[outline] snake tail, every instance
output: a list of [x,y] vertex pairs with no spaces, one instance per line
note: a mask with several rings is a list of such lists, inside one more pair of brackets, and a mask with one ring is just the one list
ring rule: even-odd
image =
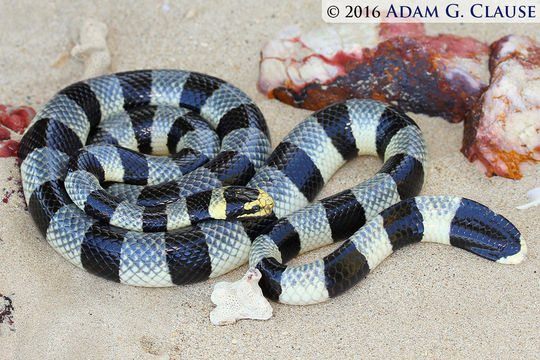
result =
[[[386,258],[396,250],[408,244],[423,242],[434,242],[458,247],[490,260],[505,264],[518,264],[525,258],[527,251],[526,242],[514,225],[505,218],[479,203],[469,199],[445,196],[428,196],[412,198],[402,201],[383,211],[357,231],[336,250],[324,258],[311,263],[297,266],[285,266],[281,260],[290,258],[292,254],[286,254],[287,242],[295,236],[274,226],[274,233],[267,236],[261,236],[253,245],[253,251],[259,254],[258,262],[250,264],[259,268],[263,276],[260,283],[264,293],[268,298],[284,303],[298,305],[319,303],[342,293],[357,283]],[[277,247],[268,246],[267,239],[273,237],[279,240]],[[281,233],[281,237],[276,237],[275,233]]]

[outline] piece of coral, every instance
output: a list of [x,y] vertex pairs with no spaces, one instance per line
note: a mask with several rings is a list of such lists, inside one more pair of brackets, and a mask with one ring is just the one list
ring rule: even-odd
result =
[[74,57],[83,60],[85,63],[85,69],[82,78],[85,79],[102,75],[108,72],[108,69],[111,63],[111,56],[107,45],[106,38],[108,31],[107,25],[95,19],[88,19],[83,22],[78,35],[78,44],[72,48],[71,55]]
[[489,63],[491,75],[490,84],[466,119],[462,151],[471,162],[475,161],[483,167],[487,176],[497,175],[513,179],[521,179],[523,168],[532,163],[540,161],[540,45],[530,38],[525,36],[508,35],[502,38],[491,45],[492,52]]
[[0,104],[0,157],[9,157],[17,155],[19,144],[17,140],[12,140],[12,134],[22,134],[36,113],[34,109],[28,106],[22,106],[14,107],[10,105],[4,105]]
[[258,269],[250,268],[240,281],[232,282],[220,282],[215,285],[211,297],[211,301],[217,306],[210,314],[210,319],[213,325],[221,325],[234,324],[237,320],[244,319],[268,320],[272,315],[273,309],[264,296],[258,284],[262,275]]
[[260,71],[258,86],[261,92],[294,106],[315,110],[335,102],[351,98],[370,98],[390,102],[403,110],[443,117],[448,121],[457,122],[463,120],[466,113],[474,104],[487,84],[489,78],[488,67],[489,46],[477,40],[449,35],[427,36],[421,23],[382,23],[378,24],[331,24],[303,33],[297,28],[288,28],[276,39],[265,44],[261,52]]

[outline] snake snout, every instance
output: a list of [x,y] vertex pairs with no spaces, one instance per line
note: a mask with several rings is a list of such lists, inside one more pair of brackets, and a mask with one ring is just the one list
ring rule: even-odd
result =
[[232,186],[227,188],[225,196],[227,203],[227,214],[228,218],[257,217],[269,216],[272,211],[274,203],[273,199],[263,190]]

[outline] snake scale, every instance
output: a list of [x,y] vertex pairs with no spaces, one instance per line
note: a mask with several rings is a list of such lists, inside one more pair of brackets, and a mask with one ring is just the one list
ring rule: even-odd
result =
[[[270,155],[269,133],[262,113],[246,94],[220,79],[199,73],[175,70],[140,70],[109,75],[78,82],[60,91],[38,113],[21,141],[19,152],[24,193],[31,214],[38,227],[53,248],[72,263],[106,279],[138,286],[168,286],[190,283],[221,275],[248,261],[262,272],[261,286],[266,296],[286,303],[303,304],[319,302],[347,290],[394,250],[410,242],[433,241],[458,246],[488,259],[511,263],[520,262],[527,248],[519,232],[508,220],[472,200],[447,197],[417,197],[423,184],[426,153],[423,135],[414,121],[388,104],[370,100],[351,100],[321,109],[296,126]],[[384,162],[381,169],[365,182],[322,200],[312,203],[317,194],[338,168],[356,155],[378,155]],[[288,267],[282,264],[296,255],[340,239],[347,239],[341,247],[323,259],[310,264]]]

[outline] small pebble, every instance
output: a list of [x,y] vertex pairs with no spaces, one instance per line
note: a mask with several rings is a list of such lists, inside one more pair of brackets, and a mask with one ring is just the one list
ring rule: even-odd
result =
[[194,18],[197,14],[197,12],[196,8],[192,8],[188,10],[185,15],[185,18],[188,19]]

